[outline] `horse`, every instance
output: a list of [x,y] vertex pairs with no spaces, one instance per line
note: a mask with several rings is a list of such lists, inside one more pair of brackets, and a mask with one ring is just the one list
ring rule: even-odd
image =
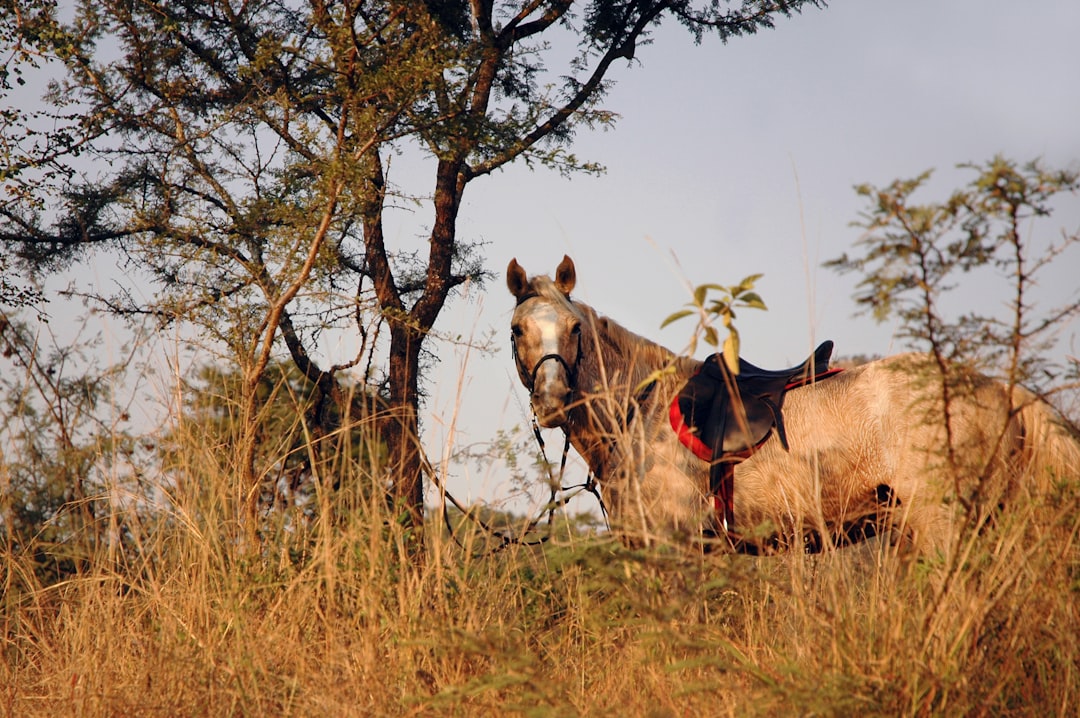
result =
[[684,445],[673,428],[671,407],[688,381],[702,370],[703,362],[677,353],[634,333],[570,295],[578,279],[573,261],[565,255],[553,276],[529,276],[514,258],[507,267],[506,284],[516,302],[511,321],[511,345],[516,371],[529,396],[535,420],[542,428],[560,428],[596,478],[612,529],[625,543],[688,542],[714,550],[768,553],[800,548],[809,552],[835,548],[879,534],[926,552],[947,550],[964,514],[986,516],[1023,494],[1047,490],[1055,482],[1080,479],[1080,443],[1051,407],[1027,390],[960,368],[943,368],[928,355],[901,354],[865,363],[785,393],[782,411],[787,440],[767,438],[736,459],[733,484],[734,527],[719,509],[709,475],[715,464]]

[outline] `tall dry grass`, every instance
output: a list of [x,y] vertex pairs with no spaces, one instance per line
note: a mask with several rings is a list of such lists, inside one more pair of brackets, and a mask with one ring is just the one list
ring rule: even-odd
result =
[[463,549],[429,521],[427,561],[420,567],[409,564],[405,538],[371,483],[380,473],[372,451],[337,463],[343,491],[316,491],[314,520],[284,509],[265,520],[258,548],[243,543],[235,526],[235,477],[205,436],[179,429],[168,469],[140,480],[142,495],[94,514],[115,540],[98,542],[83,571],[50,586],[37,582],[29,549],[5,551],[0,707],[7,716],[612,715],[1075,715],[1080,699],[1080,489],[1075,483],[1000,515],[992,527],[966,536],[953,558],[918,557],[882,541],[811,557],[701,556],[676,547],[632,551],[599,537],[564,531],[543,546],[486,551],[482,535],[462,531]]

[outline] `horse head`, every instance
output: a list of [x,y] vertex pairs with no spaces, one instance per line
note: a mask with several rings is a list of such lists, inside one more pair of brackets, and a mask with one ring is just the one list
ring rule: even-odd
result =
[[583,314],[568,297],[576,282],[574,262],[565,255],[556,271],[554,280],[546,276],[529,277],[514,258],[507,267],[507,286],[517,303],[513,314],[511,342],[516,367],[522,383],[530,392],[531,404],[539,425],[548,428],[561,426],[566,423],[576,389],[577,374],[581,358]]

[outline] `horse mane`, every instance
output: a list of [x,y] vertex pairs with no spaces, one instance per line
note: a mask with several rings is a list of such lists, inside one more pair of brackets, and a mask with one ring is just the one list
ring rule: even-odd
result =
[[[631,390],[651,373],[674,364],[678,374],[685,377],[692,374],[699,362],[686,357],[680,357],[666,347],[631,331],[614,320],[602,315],[589,305],[579,300],[572,300],[559,289],[549,276],[539,275],[530,279],[528,292],[519,299],[519,303],[534,296],[555,302],[578,318],[595,338],[586,337],[581,369],[584,375],[599,381],[602,376],[617,384],[628,383]],[[599,343],[601,357],[595,352],[595,342]]]

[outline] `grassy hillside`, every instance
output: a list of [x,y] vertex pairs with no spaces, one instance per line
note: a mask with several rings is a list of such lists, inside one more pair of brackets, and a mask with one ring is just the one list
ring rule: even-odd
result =
[[[545,545],[489,551],[479,542],[460,547],[429,522],[429,552],[422,568],[406,564],[406,541],[381,502],[343,492],[314,495],[318,520],[282,509],[267,521],[257,548],[238,540],[228,509],[233,483],[206,441],[183,445],[168,474],[202,477],[192,482],[141,479],[142,497],[94,512],[100,538],[67,578],[47,585],[39,578],[44,549],[8,543],[3,559],[3,660],[0,666],[0,713],[11,716],[608,715],[1075,715],[1080,698],[1080,486],[1065,486],[1036,505],[1015,506],[990,529],[964,539],[955,560],[910,556],[901,548],[878,542],[813,557],[700,556],[671,546],[633,552],[597,536],[563,533]],[[370,468],[350,467],[358,473],[346,486],[370,482]]]

